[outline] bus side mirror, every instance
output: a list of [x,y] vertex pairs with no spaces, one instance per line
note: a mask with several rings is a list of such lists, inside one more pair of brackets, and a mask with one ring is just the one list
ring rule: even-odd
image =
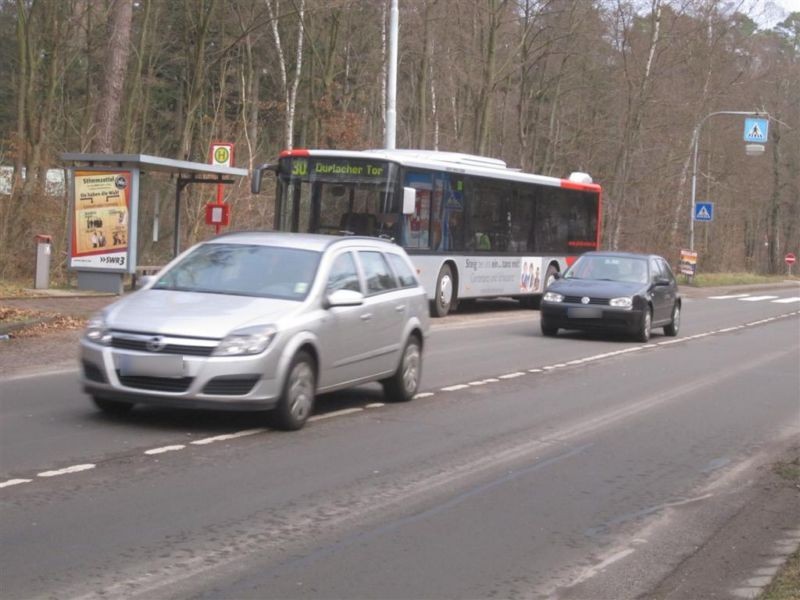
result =
[[415,214],[416,210],[416,189],[409,187],[403,187],[403,209],[402,211],[404,215],[410,215]]
[[256,194],[260,193],[261,189],[261,182],[262,176],[265,171],[272,170],[276,170],[276,166],[272,164],[268,163],[263,164],[258,166],[254,169],[251,180],[251,193]]

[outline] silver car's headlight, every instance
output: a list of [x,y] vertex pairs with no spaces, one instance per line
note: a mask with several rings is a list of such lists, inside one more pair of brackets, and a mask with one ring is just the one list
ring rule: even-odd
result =
[[89,318],[84,334],[86,339],[99,344],[108,345],[111,343],[112,337],[110,331],[108,330],[104,315],[102,313]]
[[633,303],[632,297],[620,297],[618,298],[614,298],[609,301],[609,305],[615,307],[628,309],[632,307]]
[[560,294],[553,292],[548,292],[544,294],[543,299],[544,301],[558,303],[563,302],[564,296]]
[[232,332],[226,336],[213,352],[213,356],[237,356],[258,354],[264,351],[275,337],[277,330],[274,326],[256,326],[240,329]]

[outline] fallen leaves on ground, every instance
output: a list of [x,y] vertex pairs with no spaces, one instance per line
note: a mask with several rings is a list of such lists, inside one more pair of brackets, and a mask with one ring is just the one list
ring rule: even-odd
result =
[[79,329],[85,326],[86,319],[63,315],[5,306],[0,306],[0,325],[14,325],[32,321],[30,325],[11,331],[8,335],[13,338],[36,337],[58,331]]

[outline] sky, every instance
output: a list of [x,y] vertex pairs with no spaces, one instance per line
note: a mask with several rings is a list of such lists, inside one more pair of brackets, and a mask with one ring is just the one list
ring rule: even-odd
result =
[[[800,0],[750,0],[753,4],[753,11],[752,16],[756,22],[763,27],[771,27],[784,20],[787,15],[793,12],[800,12]],[[745,0],[743,8],[749,3]]]

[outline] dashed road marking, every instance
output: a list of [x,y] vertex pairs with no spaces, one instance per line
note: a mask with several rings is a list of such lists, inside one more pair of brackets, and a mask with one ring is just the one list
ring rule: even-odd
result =
[[205,445],[217,442],[230,440],[266,432],[269,429],[263,428],[258,428],[254,429],[250,429],[228,434],[219,435],[190,442],[193,445]]
[[178,451],[186,448],[186,446],[182,444],[175,445],[170,445],[157,448],[150,449],[145,451],[144,454],[149,455],[155,455],[164,453],[169,452]]
[[778,299],[780,296],[768,295],[762,296],[750,296],[745,298],[741,298],[740,301],[753,302],[757,302],[767,300],[771,300]]
[[80,464],[56,470],[46,471],[37,474],[38,477],[45,477],[45,478],[80,472],[93,469],[97,466],[94,464]]
[[11,479],[4,482],[0,483],[0,488],[4,488],[25,483],[29,483],[33,480],[29,479],[24,479],[20,478],[18,479]]

